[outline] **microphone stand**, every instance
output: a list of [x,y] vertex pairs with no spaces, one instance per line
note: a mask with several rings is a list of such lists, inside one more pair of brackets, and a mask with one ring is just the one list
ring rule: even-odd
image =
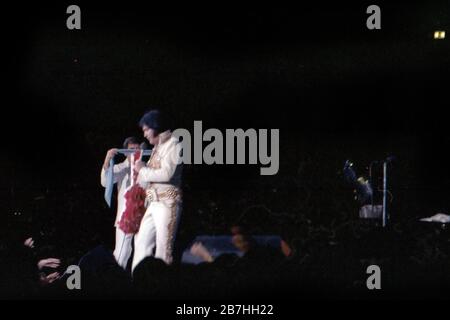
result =
[[[135,149],[118,149],[117,152],[124,155],[132,154],[136,152],[137,150]],[[147,155],[151,155],[152,150],[144,149],[146,150],[141,149],[137,149],[140,150],[142,150],[142,155],[147,156]]]
[[[383,164],[383,190],[382,211],[382,227],[386,227],[388,219],[387,206],[387,165],[389,161],[388,159],[387,159],[382,162]],[[369,170],[369,180],[371,185],[373,184],[372,175],[372,170],[373,164],[377,163],[379,161],[373,161],[370,163]],[[371,209],[373,215],[374,205],[374,198],[372,194]]]
[[387,211],[386,207],[387,203],[387,160],[383,161],[383,207],[382,222],[382,226],[385,227],[387,223]]
[[[373,183],[372,174],[372,170],[373,164],[374,164],[378,161],[372,161],[369,166],[369,182],[373,189],[374,184]],[[372,218],[374,215],[374,194],[372,194],[371,199],[371,210]]]

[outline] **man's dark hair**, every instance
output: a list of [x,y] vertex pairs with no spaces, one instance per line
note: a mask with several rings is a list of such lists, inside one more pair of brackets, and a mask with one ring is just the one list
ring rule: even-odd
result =
[[127,137],[124,141],[123,143],[123,147],[124,149],[128,149],[129,144],[140,144],[140,142],[136,137],[132,136],[131,137]]
[[160,133],[170,129],[170,125],[167,118],[164,114],[164,113],[159,110],[152,110],[147,112],[142,116],[142,117],[139,122],[139,126],[143,128],[144,125],[151,129],[155,130],[157,135]]

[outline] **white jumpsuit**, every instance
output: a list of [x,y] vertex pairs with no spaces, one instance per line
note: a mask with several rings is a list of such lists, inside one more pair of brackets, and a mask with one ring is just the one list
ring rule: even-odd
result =
[[135,249],[132,266],[132,271],[145,257],[152,256],[161,259],[167,264],[171,264],[173,259],[173,247],[182,207],[182,196],[180,187],[182,168],[180,155],[181,147],[178,138],[172,137],[172,133],[168,130],[160,134],[160,141],[158,145],[154,147],[151,157],[146,166],[139,171],[137,182],[147,191],[146,204],[147,208],[144,216],[141,221],[140,228],[134,239]]

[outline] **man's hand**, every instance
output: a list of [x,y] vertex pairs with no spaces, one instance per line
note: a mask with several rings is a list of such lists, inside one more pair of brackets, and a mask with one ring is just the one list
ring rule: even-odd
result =
[[45,267],[52,268],[54,269],[59,267],[61,262],[60,259],[54,258],[49,258],[40,260],[39,261],[37,265],[39,270],[41,270]]
[[108,151],[106,155],[103,167],[105,168],[105,171],[109,166],[110,160],[114,158],[114,156],[118,153],[118,149],[117,148],[113,148],[109,150]]
[[24,246],[28,247],[32,249],[34,248],[34,241],[31,237],[27,239],[24,242]]
[[[46,258],[48,259],[43,259],[38,261],[37,265],[39,270],[41,270],[45,267],[55,269],[59,267],[61,262],[60,259],[54,258]],[[39,281],[41,285],[48,285],[60,278],[60,273],[58,272],[54,272],[50,274],[46,275],[45,273],[41,272],[39,276]]]
[[199,257],[205,261],[208,262],[212,262],[215,260],[214,259],[210,253],[204,245],[200,242],[195,242],[190,249],[190,253],[195,256]]
[[137,161],[134,166],[134,170],[137,175],[141,169],[142,168],[146,166],[146,164],[142,161]]
[[44,286],[48,285],[52,283],[56,280],[60,278],[60,274],[57,272],[55,272],[48,275],[46,275],[42,273],[39,276],[39,281],[42,286]]

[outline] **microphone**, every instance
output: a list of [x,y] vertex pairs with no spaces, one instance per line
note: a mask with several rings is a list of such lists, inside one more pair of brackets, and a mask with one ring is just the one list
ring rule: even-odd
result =
[[395,161],[397,159],[396,156],[392,155],[390,156],[389,156],[384,160],[388,163]]
[[142,150],[147,150],[148,148],[148,146],[146,142],[143,142],[141,143],[139,148]]
[[389,163],[393,162],[397,160],[397,157],[393,155],[387,157],[383,160],[375,160],[371,162],[371,165],[376,164],[380,164],[385,163],[383,162]]

